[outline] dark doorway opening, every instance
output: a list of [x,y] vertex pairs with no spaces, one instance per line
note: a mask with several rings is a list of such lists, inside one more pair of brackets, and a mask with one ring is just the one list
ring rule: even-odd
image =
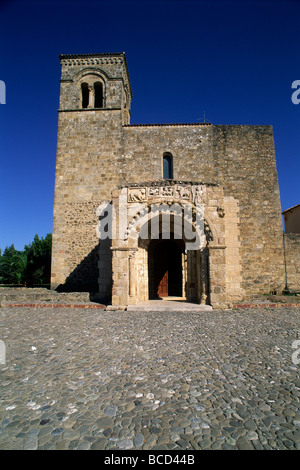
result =
[[150,298],[160,298],[170,296],[182,297],[182,257],[183,249],[180,244],[172,240],[153,240],[150,245],[149,254],[149,290]]

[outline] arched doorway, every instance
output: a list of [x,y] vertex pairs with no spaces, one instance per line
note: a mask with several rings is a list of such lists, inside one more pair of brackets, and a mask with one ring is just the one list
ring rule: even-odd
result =
[[[112,192],[113,207],[115,211],[113,230],[117,238],[113,238],[111,246],[112,256],[112,305],[123,306],[145,302],[158,296],[174,294],[187,302],[218,305],[222,305],[227,298],[227,292],[235,292],[240,289],[240,271],[234,272],[231,267],[240,267],[237,248],[239,231],[236,221],[233,226],[237,230],[231,246],[226,227],[232,228],[230,216],[225,215],[238,208],[235,201],[231,204],[230,197],[224,200],[222,187],[214,185],[167,180],[121,186]],[[163,261],[162,252],[170,254]],[[163,272],[158,272],[161,266],[165,266]],[[161,282],[165,282],[165,291],[162,287]],[[175,273],[175,282],[171,281]],[[168,275],[163,281],[166,271]],[[228,240],[227,246],[224,240]]]
[[183,256],[184,244],[182,240],[151,240],[149,247],[148,258],[149,280],[149,297],[153,299],[166,297],[170,296],[175,297],[182,297],[183,293]]

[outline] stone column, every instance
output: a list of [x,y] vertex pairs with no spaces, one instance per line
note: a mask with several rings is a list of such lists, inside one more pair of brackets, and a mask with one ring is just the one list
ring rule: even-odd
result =
[[185,299],[187,298],[187,255],[184,251],[184,253],[182,253],[182,294]]
[[197,279],[197,252],[194,250],[188,250],[187,253],[187,301],[190,302],[197,302],[198,298]]
[[131,249],[129,252],[129,258],[128,256],[129,264],[129,270],[128,268],[129,276],[129,295],[131,298],[130,300],[134,303],[136,303],[136,290],[137,286],[136,279],[136,264],[135,259],[136,251],[138,250]]
[[196,289],[197,303],[200,303],[201,301],[201,255],[199,250],[197,250],[196,253],[196,274],[197,278]]
[[90,85],[89,86],[89,102],[87,107],[90,108],[94,108],[94,101],[95,97],[94,86]]
[[226,286],[225,263],[225,250],[226,246],[222,245],[208,245],[209,261],[208,265],[209,267],[209,274],[210,296],[210,302],[213,307],[221,307],[225,306],[226,296]]
[[200,297],[200,303],[205,305],[207,301],[207,297],[209,287],[208,283],[209,279],[208,270],[208,252],[207,247],[200,252],[200,274],[201,278]]
[[128,305],[128,288],[129,290],[128,282],[129,278],[128,267],[128,249],[121,247],[112,247],[112,276],[113,280],[112,293],[112,306],[124,306]]

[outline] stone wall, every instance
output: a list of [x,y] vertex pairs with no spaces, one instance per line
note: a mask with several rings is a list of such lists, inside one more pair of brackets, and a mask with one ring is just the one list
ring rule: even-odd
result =
[[[53,225],[52,279],[51,280],[53,289],[64,283],[71,276],[77,283],[76,290],[88,287],[89,279],[93,278],[92,284],[89,289],[97,289],[98,278],[97,269],[97,263],[94,258],[99,241],[96,232],[97,220],[96,211],[101,202],[105,201],[109,202],[111,198],[111,189],[121,183],[120,171],[117,155],[121,155],[122,129],[120,112],[116,111],[107,112],[100,110],[99,111],[59,112],[57,155]],[[93,264],[87,278],[88,259],[93,259]],[[71,275],[76,268],[76,277]]]
[[160,125],[156,126],[124,126],[124,147],[123,176],[125,181],[142,181],[147,179],[158,179],[162,177],[162,157],[164,152],[170,152],[173,157],[174,179],[201,181],[220,184],[224,187],[224,194],[237,200],[239,205],[240,241],[242,264],[243,287],[247,293],[267,293],[275,289],[280,290],[284,284],[284,267],[281,211],[272,126],[264,126],[177,125],[176,126]]
[[287,284],[288,289],[292,292],[295,291],[300,293],[300,234],[287,233],[284,234],[285,242],[286,264]]
[[269,293],[272,289],[281,290],[284,284],[284,267],[281,208],[273,136],[272,126],[240,126],[214,126],[214,137],[213,141],[216,170],[218,182],[224,186],[225,195],[235,197],[239,202],[241,255],[243,266],[243,287],[249,295],[256,293]]
[[297,205],[283,212],[284,218],[285,232],[288,233],[300,233],[300,204]]

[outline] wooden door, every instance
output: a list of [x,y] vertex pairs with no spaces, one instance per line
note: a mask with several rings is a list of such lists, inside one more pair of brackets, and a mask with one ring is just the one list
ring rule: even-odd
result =
[[168,259],[169,258],[167,246],[166,242],[161,242],[158,246],[155,253],[156,257],[156,267],[155,271],[156,285],[157,286],[156,293],[157,297],[164,297],[168,296],[168,280],[169,276]]
[[159,242],[155,248],[153,266],[154,297],[182,296],[182,250],[178,245],[171,240],[164,240]]
[[158,288],[158,296],[160,297],[164,297],[168,296],[168,270],[166,270],[162,278],[159,283]]

